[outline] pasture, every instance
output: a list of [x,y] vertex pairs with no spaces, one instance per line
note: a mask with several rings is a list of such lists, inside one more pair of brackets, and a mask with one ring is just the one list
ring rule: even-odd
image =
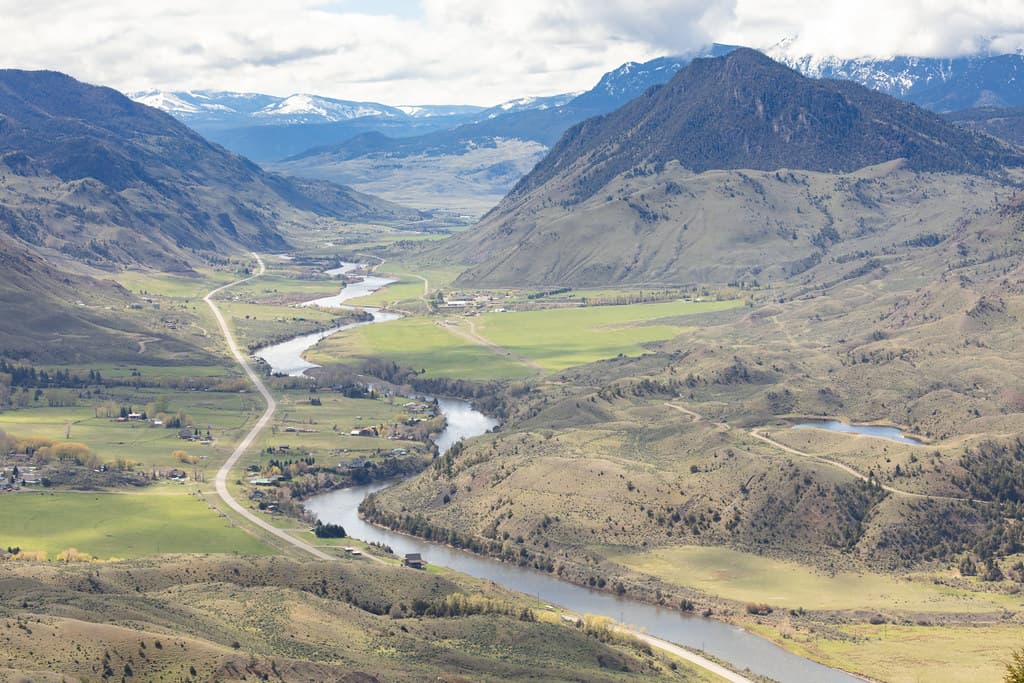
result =
[[554,309],[511,313],[493,313],[480,316],[473,325],[481,336],[513,353],[529,359],[541,366],[545,371],[552,372],[620,355],[635,356],[644,354],[643,344],[670,339],[686,331],[686,327],[675,324],[658,324],[661,319],[720,311],[743,305],[740,300],[716,302],[696,302],[676,301],[663,303]]
[[[644,344],[671,339],[689,329],[675,322],[679,317],[728,309],[742,305],[739,301],[711,302],[679,302],[559,309],[484,314],[470,318],[454,315],[444,319],[413,318],[346,331],[327,340],[311,351],[308,357],[314,362],[325,364],[351,358],[385,358],[406,367],[424,370],[427,377],[455,377],[467,379],[504,379],[529,376],[542,372],[555,372],[571,367],[621,355],[636,356],[645,353]],[[672,324],[658,324],[663,318],[673,318]]]
[[1020,648],[1022,628],[1019,624],[1008,624],[976,626],[885,624],[877,625],[861,624],[840,627],[843,638],[808,638],[804,645],[813,656],[830,664],[893,683],[916,683],[923,680],[932,683],[960,683],[964,681],[1000,681],[1005,673],[1005,666],[1011,652]]
[[453,377],[476,380],[516,378],[534,374],[534,370],[522,363],[495,353],[487,347],[461,337],[439,325],[436,320],[428,318],[407,318],[397,321],[361,327],[334,335],[307,352],[307,360],[324,365],[370,358],[384,358],[403,366],[425,371],[424,377]]
[[269,554],[273,551],[239,528],[232,527],[199,497],[187,494],[183,488],[172,484],[158,489],[149,489],[142,493],[19,493],[0,496],[0,516],[4,521],[0,542],[4,547],[17,546],[26,551],[45,551],[51,559],[69,547],[99,558],[131,558],[170,553],[237,553],[251,555]]
[[[262,403],[256,394],[227,391],[179,391],[150,388],[116,387],[109,390],[111,396],[94,399],[79,399],[79,406],[59,407],[39,406],[0,413],[0,428],[20,438],[43,437],[59,442],[67,440],[84,443],[105,463],[121,457],[144,467],[180,466],[172,456],[173,450],[184,449],[202,459],[202,467],[209,469],[219,464],[256,414],[262,410]],[[194,426],[199,427],[204,435],[208,428],[215,443],[211,445],[188,443],[178,438],[178,430],[160,426],[154,427],[144,422],[117,422],[103,412],[106,406],[131,406],[137,410],[145,410],[147,405],[164,399],[169,413],[184,411]]]

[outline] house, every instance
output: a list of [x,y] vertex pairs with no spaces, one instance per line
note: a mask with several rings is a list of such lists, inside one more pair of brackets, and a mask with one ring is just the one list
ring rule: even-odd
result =
[[422,558],[420,553],[407,553],[404,557],[402,565],[416,569],[425,569],[426,561]]
[[373,426],[357,428],[350,431],[350,436],[375,437],[379,436],[377,428]]

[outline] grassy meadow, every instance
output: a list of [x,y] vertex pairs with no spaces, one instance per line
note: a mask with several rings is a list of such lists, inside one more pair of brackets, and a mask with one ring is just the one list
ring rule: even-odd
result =
[[[739,301],[713,302],[678,302],[573,308],[485,314],[471,318],[455,315],[444,318],[409,318],[387,324],[363,327],[338,334],[323,342],[309,353],[310,360],[323,364],[350,358],[381,357],[415,369],[423,369],[428,377],[442,376],[469,379],[503,379],[528,376],[542,372],[556,372],[570,367],[620,355],[635,356],[645,353],[644,344],[672,338],[690,329],[675,322],[678,317],[729,309],[741,305]],[[673,318],[673,324],[658,324],[663,318]]]
[[0,495],[0,516],[4,521],[0,542],[5,546],[18,546],[26,551],[45,551],[51,559],[70,547],[98,558],[133,558],[165,553],[236,553],[250,555],[268,554],[272,551],[241,529],[231,526],[198,496],[188,495],[180,485],[168,485],[138,493],[98,493],[80,492]]
[[[80,399],[80,405],[72,407],[33,407],[0,413],[0,428],[20,438],[43,437],[59,442],[67,440],[86,444],[104,463],[120,458],[136,463],[143,468],[180,466],[171,453],[182,448],[203,459],[201,467],[213,470],[222,462],[234,444],[262,409],[262,403],[255,393],[231,391],[180,391],[124,387],[112,389],[115,396],[94,401]],[[178,436],[178,430],[152,426],[142,422],[116,422],[110,417],[96,415],[97,408],[108,404],[131,406],[138,410],[145,410],[146,404],[165,400],[168,412],[183,411],[204,434],[208,428],[215,443],[211,445],[183,442]],[[66,437],[70,424],[70,439]]]

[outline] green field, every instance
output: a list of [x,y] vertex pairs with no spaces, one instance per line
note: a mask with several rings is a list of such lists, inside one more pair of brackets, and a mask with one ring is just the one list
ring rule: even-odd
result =
[[673,338],[688,329],[674,324],[656,324],[661,319],[719,311],[740,306],[743,302],[735,300],[719,302],[692,302],[678,301],[664,303],[572,308],[482,315],[477,319],[476,328],[482,336],[513,353],[531,359],[549,373],[619,355],[634,356],[644,353],[643,344]]
[[80,407],[38,407],[8,411],[0,414],[0,428],[20,438],[43,437],[64,442],[70,424],[70,441],[84,443],[106,462],[122,458],[148,466],[179,466],[172,456],[173,451],[183,448],[204,459],[202,467],[208,468],[219,463],[256,413],[262,410],[263,403],[252,393],[205,391],[186,392],[155,389],[134,390],[128,387],[112,389],[135,408],[144,408],[147,403],[166,397],[169,412],[183,410],[204,433],[209,428],[216,443],[212,445],[187,444],[178,438],[178,430],[152,426],[140,422],[118,423],[107,417],[96,417],[94,405],[106,405],[107,399],[92,401],[80,398]]
[[441,376],[480,380],[525,377],[535,372],[523,363],[497,355],[488,348],[462,338],[438,325],[436,320],[425,318],[407,318],[389,323],[361,327],[332,336],[305,354],[308,360],[321,364],[372,357],[384,357],[406,367],[425,370],[425,377]]
[[642,344],[670,339],[686,331],[687,327],[676,324],[657,324],[657,320],[729,309],[742,304],[738,301],[696,303],[679,301],[666,303],[556,309],[509,313],[490,313],[471,318],[453,315],[442,323],[438,319],[410,318],[386,324],[362,327],[332,337],[307,354],[311,361],[324,364],[343,358],[383,357],[406,367],[425,370],[426,377],[442,376],[469,379],[501,379],[529,376],[540,371],[551,372],[620,355],[635,356],[646,352]]
[[72,547],[102,559],[114,557],[131,558],[163,553],[217,553],[272,554],[271,550],[243,531],[232,527],[203,501],[179,488],[165,489],[141,493],[99,493],[11,494],[0,496],[0,519],[4,520],[0,541],[3,546],[18,546],[27,551],[46,551],[52,560],[57,553]]
[[638,553],[612,555],[611,559],[637,571],[658,577],[667,582],[698,589],[706,593],[742,602],[767,603],[775,607],[790,609],[829,610],[893,610],[927,613],[979,613],[1019,608],[1019,599],[1000,593],[962,590],[936,584],[923,575],[914,579],[864,572],[842,572],[830,575],[794,562],[782,561],[720,547],[681,546]]
[[201,299],[214,287],[228,283],[240,277],[237,273],[220,271],[204,270],[199,276],[191,277],[145,271],[126,271],[117,275],[117,281],[127,289],[150,296],[189,299]]

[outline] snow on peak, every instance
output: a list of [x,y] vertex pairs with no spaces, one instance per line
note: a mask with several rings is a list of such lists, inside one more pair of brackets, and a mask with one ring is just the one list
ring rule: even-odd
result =
[[200,111],[199,107],[184,100],[175,94],[158,90],[141,93],[131,93],[129,98],[146,105],[169,113],[184,114],[194,114]]
[[310,94],[298,93],[269,105],[253,114],[259,117],[277,117],[284,121],[300,119],[318,119],[330,122],[349,120],[369,116],[390,116],[394,114],[387,109],[375,104],[335,100]]

